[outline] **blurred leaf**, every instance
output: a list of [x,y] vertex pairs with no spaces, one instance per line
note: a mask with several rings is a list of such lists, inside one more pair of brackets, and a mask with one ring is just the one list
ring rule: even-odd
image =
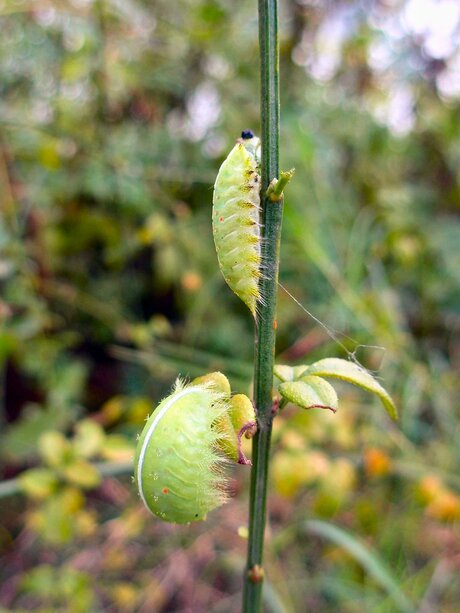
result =
[[72,416],[58,410],[43,409],[37,405],[29,405],[23,415],[21,420],[9,426],[3,436],[0,436],[2,454],[17,459],[24,459],[32,455],[37,452],[37,443],[42,434],[47,432],[52,428],[57,428],[65,426]]
[[73,458],[73,451],[70,442],[66,439],[62,433],[55,431],[50,431],[41,436],[38,443],[39,452],[45,463],[53,467],[61,467]]
[[108,435],[105,440],[102,449],[102,454],[105,459],[112,461],[120,461],[120,462],[132,460],[134,456],[135,446],[132,441],[121,435]]
[[329,523],[317,520],[311,520],[303,523],[302,526],[308,533],[317,535],[323,537],[344,548],[354,559],[360,563],[363,567],[388,593],[392,598],[394,603],[400,611],[407,613],[415,613],[416,609],[401,589],[397,580],[385,565],[376,552],[369,548],[354,536],[334,525]]
[[68,487],[52,496],[44,500],[40,507],[32,512],[28,519],[29,526],[39,534],[43,540],[49,543],[57,545],[62,545],[69,542],[76,534],[77,525],[75,521],[75,517],[83,506],[85,501],[83,496],[79,490],[75,488]]
[[99,452],[103,443],[105,436],[103,428],[93,420],[89,419],[85,419],[77,423],[75,427],[76,434],[73,440],[73,445],[76,455],[86,458],[91,458]]
[[22,473],[19,477],[20,487],[23,492],[33,498],[42,499],[48,497],[55,491],[58,484],[58,480],[54,472],[45,468],[37,468],[33,469],[30,469]]
[[66,480],[73,484],[81,487],[85,489],[91,489],[98,486],[101,480],[101,477],[97,469],[91,464],[83,460],[75,460],[70,463],[60,468],[60,472]]
[[71,613],[83,613],[93,610],[94,598],[89,575],[79,570],[74,569],[69,566],[56,567],[42,564],[26,573],[21,582],[21,586],[25,593],[34,598],[44,599],[49,606],[42,610],[65,610]]

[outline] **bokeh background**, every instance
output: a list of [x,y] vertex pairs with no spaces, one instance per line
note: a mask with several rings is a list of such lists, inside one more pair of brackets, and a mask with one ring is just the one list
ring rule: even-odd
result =
[[[0,0],[0,388],[0,611],[171,611],[187,613],[238,611],[246,544],[248,470],[238,466],[231,474],[232,501],[210,515],[207,522],[185,528],[163,524],[142,509],[129,478],[135,438],[147,415],[179,374],[192,377],[213,370],[226,371],[236,391],[251,390],[254,326],[243,304],[226,288],[217,266],[210,229],[212,186],[218,168],[242,128],[260,128],[256,2],[213,0]],[[301,364],[327,356],[354,357],[383,381],[401,410],[401,422],[392,425],[377,401],[352,388],[341,387],[341,409],[336,415],[285,409],[275,425],[270,485],[266,601],[266,611],[429,611],[455,612],[460,600],[459,350],[460,326],[460,3],[455,0],[286,0],[281,3],[280,30],[282,113],[282,167],[298,169],[286,200],[280,281],[316,320],[280,290],[277,351],[280,363]]]

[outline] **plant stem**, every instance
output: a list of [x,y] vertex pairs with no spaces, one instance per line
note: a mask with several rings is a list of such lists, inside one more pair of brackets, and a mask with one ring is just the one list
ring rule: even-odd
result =
[[254,439],[253,450],[253,467],[251,473],[248,554],[243,593],[243,612],[248,613],[260,612],[263,580],[262,558],[266,515],[267,482],[273,413],[272,389],[276,328],[275,320],[281,225],[282,221],[283,201],[272,202],[266,193],[271,181],[279,176],[279,95],[278,4],[278,0],[259,0],[259,32],[261,88],[262,196],[263,251],[264,273],[260,286],[263,301],[260,305],[257,319],[254,388],[254,399],[258,417],[258,431]]

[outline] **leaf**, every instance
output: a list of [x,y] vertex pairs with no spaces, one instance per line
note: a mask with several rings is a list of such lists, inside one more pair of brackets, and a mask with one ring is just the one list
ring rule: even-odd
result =
[[131,461],[134,455],[135,449],[131,441],[122,435],[117,434],[107,435],[100,454],[106,459],[113,461]]
[[52,430],[45,433],[39,438],[38,444],[39,452],[44,462],[51,467],[58,467],[65,464],[73,458],[73,452],[70,443],[61,432]]
[[91,489],[97,487],[100,483],[101,477],[97,469],[91,464],[83,460],[77,459],[70,464],[62,468],[61,472],[65,479],[71,483],[86,489]]
[[40,499],[50,496],[57,487],[58,481],[55,474],[52,470],[45,468],[33,468],[22,473],[19,478],[20,488],[23,492],[33,498]]
[[287,400],[300,407],[305,409],[318,408],[327,408],[335,412],[338,407],[338,400],[337,395],[333,387],[327,381],[317,376],[313,375],[303,377],[301,381],[284,382],[280,384],[279,389],[280,394]]
[[85,458],[89,458],[97,454],[102,446],[105,438],[105,434],[103,428],[93,420],[89,419],[84,419],[75,426],[76,434],[72,444],[76,455]]
[[[347,382],[355,385],[366,391],[373,393],[379,397],[388,413],[393,420],[397,420],[398,414],[394,402],[387,392],[370,373],[361,368],[357,365],[349,361],[337,358],[327,358],[309,365],[305,371],[306,376],[314,375],[322,377],[328,377],[340,379]],[[301,380],[306,380],[304,375]]]
[[37,443],[40,439],[41,435],[53,429],[58,429],[65,428],[69,423],[71,419],[71,412],[67,413],[63,408],[49,409],[44,409],[38,405],[34,404],[27,404],[21,416],[21,420],[16,421],[8,427],[4,435],[0,435],[0,445],[1,455],[14,460],[23,460],[33,456],[37,449]]
[[308,533],[312,533],[324,537],[347,551],[389,594],[400,611],[406,613],[415,612],[415,607],[406,596],[400,587],[397,580],[386,566],[377,553],[363,543],[353,535],[330,523],[318,520],[309,520],[302,524]]
[[294,381],[300,378],[303,373],[308,369],[306,365],[292,367],[287,365],[275,365],[274,370],[274,374],[279,380],[283,382]]

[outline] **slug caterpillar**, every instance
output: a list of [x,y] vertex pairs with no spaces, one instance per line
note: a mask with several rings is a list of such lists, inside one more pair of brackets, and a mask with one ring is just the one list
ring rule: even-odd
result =
[[241,437],[244,433],[248,438],[254,434],[255,424],[255,415],[251,400],[242,394],[231,397],[229,382],[223,374],[216,372],[198,378],[187,385],[178,380],[171,394],[161,402],[148,419],[138,442],[135,460],[135,479],[142,501],[153,514],[166,521],[182,524],[205,519],[208,512],[224,503],[228,497],[226,490],[227,480],[224,473],[224,468],[229,459],[244,464],[250,463],[241,452]]
[[220,268],[227,283],[232,290],[248,307],[255,318],[257,304],[261,299],[259,285],[261,262],[261,241],[259,217],[260,213],[260,194],[261,184],[259,172],[259,158],[260,140],[249,131],[243,131],[242,136],[221,165],[214,185],[212,223],[214,240]]

